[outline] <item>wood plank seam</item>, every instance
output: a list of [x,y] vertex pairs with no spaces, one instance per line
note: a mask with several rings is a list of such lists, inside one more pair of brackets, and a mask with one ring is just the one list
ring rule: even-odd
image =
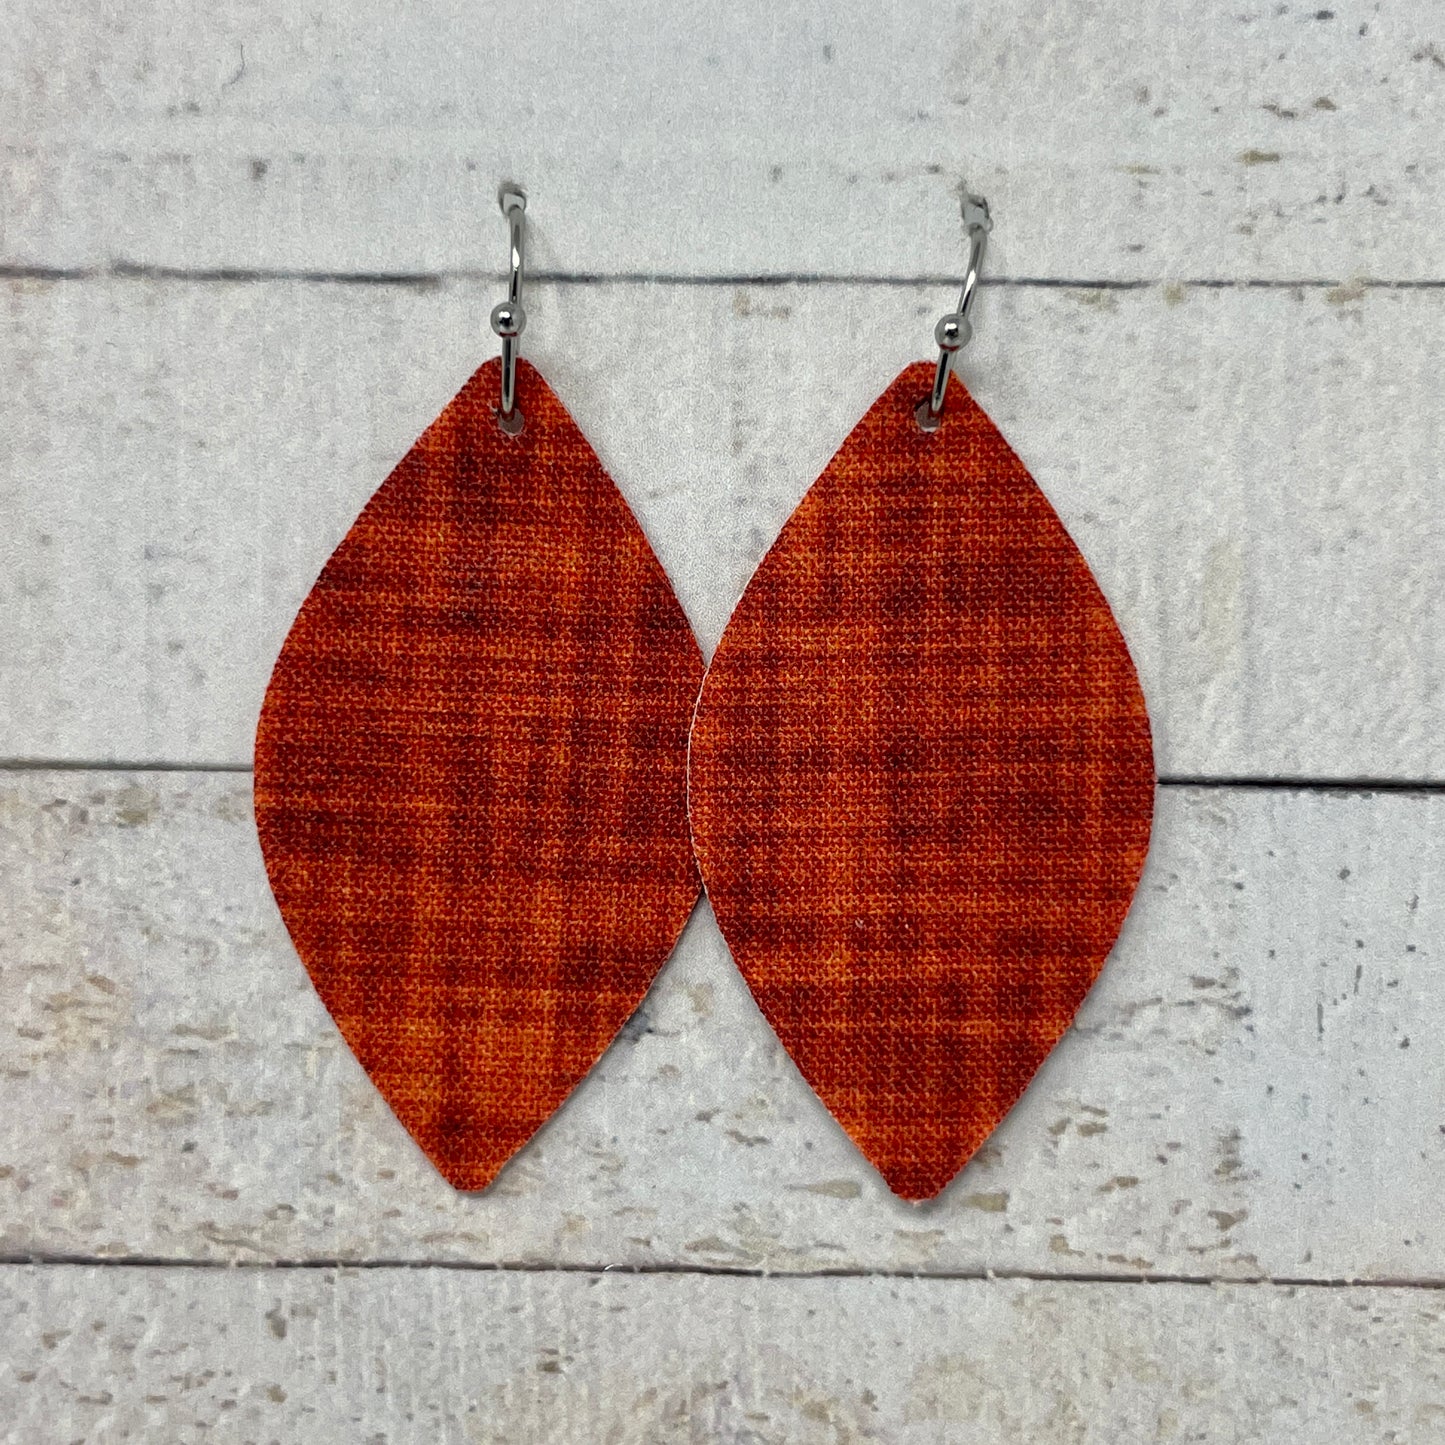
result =
[[1400,1289],[1434,1292],[1445,1291],[1445,1278],[1386,1277],[1365,1279],[1298,1275],[1225,1275],[1160,1272],[1063,1271],[1011,1268],[932,1270],[826,1268],[782,1270],[706,1264],[589,1263],[431,1259],[413,1260],[402,1257],[324,1257],[299,1259],[229,1260],[199,1257],[169,1258],[140,1255],[0,1254],[0,1270],[40,1268],[62,1270],[79,1268],[288,1272],[293,1271],[381,1271],[598,1276],[621,1275],[802,1281],[836,1279],[1000,1283],[1014,1282],[1099,1285],[1171,1285],[1212,1288],[1220,1285],[1305,1290]]
[[[1381,793],[1423,795],[1445,792],[1445,780],[1312,776],[1269,777],[1192,775],[1169,775],[1156,778],[1157,787],[1170,788],[1235,789],[1363,794]],[[124,760],[26,758],[0,759],[0,774],[39,772],[84,773],[95,772],[228,774],[248,777],[254,770],[250,763],[172,759]]]
[[[447,283],[504,283],[502,272],[483,268],[456,268],[418,272],[337,271],[276,268],[191,268],[116,261],[105,267],[66,268],[24,263],[0,264],[0,280],[75,281],[127,280],[227,284],[300,283],[390,286],[424,289]],[[898,276],[870,273],[787,272],[692,274],[683,273],[540,270],[528,275],[528,285],[586,286],[593,285],[658,285],[705,288],[711,287],[858,286],[899,289],[927,286],[957,286],[958,276],[944,273]],[[1199,290],[1259,289],[1264,290],[1332,289],[1345,285],[1364,291],[1424,291],[1445,289],[1445,278],[1318,277],[1268,278],[1155,277],[1126,279],[997,275],[980,279],[980,286],[1002,289],[1145,291],[1166,285]]]

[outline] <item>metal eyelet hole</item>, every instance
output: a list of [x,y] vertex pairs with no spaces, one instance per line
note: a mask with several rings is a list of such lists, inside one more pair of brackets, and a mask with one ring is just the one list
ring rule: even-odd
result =
[[942,420],[942,413],[934,414],[931,409],[929,399],[925,398],[918,405],[914,413],[914,418],[919,430],[927,434],[935,433],[940,427]]

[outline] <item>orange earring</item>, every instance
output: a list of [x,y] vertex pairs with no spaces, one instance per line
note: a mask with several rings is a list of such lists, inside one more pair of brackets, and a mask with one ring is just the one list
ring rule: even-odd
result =
[[963,206],[971,253],[959,307],[938,324],[939,361],[908,366],[861,420],[782,530],[733,613],[704,683],[690,739],[690,816],[696,857],[721,929],[761,1009],[813,1088],[896,1194],[913,1200],[935,1196],[988,1138],[1072,1020],[1121,929],[1148,850],[1155,782],[1148,718],[1134,666],[1106,599],[1048,501],[988,417],[951,375],[956,352],[972,337],[969,315],[991,224],[985,203],[970,197]]
[[511,291],[491,316],[503,353],[475,373],[382,484],[326,565],[288,635],[266,694],[256,741],[255,812],[270,882],[297,949],[347,1042],[399,1118],[444,1176],[459,1189],[483,1189],[579,1082],[636,1007],[675,942],[699,892],[685,815],[686,740],[703,664],[686,619],[641,529],[570,416],[534,368],[519,360],[525,196],[510,186],[499,197],[511,231]]

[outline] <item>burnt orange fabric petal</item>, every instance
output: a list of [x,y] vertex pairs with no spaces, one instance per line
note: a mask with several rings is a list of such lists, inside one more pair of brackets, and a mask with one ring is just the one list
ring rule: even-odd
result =
[[932,363],[907,368],[862,420],[783,529],[732,616],[704,684],[691,739],[690,804],[695,850],[720,926],[761,1008],[813,1088],[897,1194],[918,1200],[938,1193],[993,1131],[1069,1024],[1117,936],[1144,862],[1151,825],[1154,773],[1145,703],[1123,637],[1089,569],[1040,490],[985,414],[955,381],[939,431],[927,436],[914,423],[914,409],[931,388]]
[[256,742],[255,812],[271,885],[300,956],[350,1046],[397,1115],[445,1177],[460,1189],[483,1189],[583,1077],[633,1011],[673,946],[699,892],[686,823],[687,732],[703,666],[687,621],[641,529],[569,415],[532,367],[521,364],[517,396],[526,424],[519,437],[504,436],[495,419],[500,364],[491,361],[473,376],[377,491],[325,567],[290,631],[267,691]]

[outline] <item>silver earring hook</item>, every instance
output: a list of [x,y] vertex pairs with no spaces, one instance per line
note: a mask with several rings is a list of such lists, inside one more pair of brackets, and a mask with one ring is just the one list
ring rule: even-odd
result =
[[962,216],[969,243],[968,264],[957,309],[940,318],[934,332],[939,352],[931,396],[918,406],[915,416],[920,429],[926,432],[936,431],[940,425],[949,381],[953,371],[957,353],[972,339],[973,329],[969,318],[992,224],[986,199],[965,193],[962,203]]
[[517,185],[507,184],[498,192],[499,207],[509,223],[509,248],[510,278],[507,300],[496,305],[490,315],[490,326],[501,339],[502,351],[501,403],[497,413],[499,426],[505,434],[515,436],[522,431],[524,418],[516,406],[516,379],[520,337],[525,328],[526,314],[521,298],[524,261],[524,218],[527,203],[525,193]]

